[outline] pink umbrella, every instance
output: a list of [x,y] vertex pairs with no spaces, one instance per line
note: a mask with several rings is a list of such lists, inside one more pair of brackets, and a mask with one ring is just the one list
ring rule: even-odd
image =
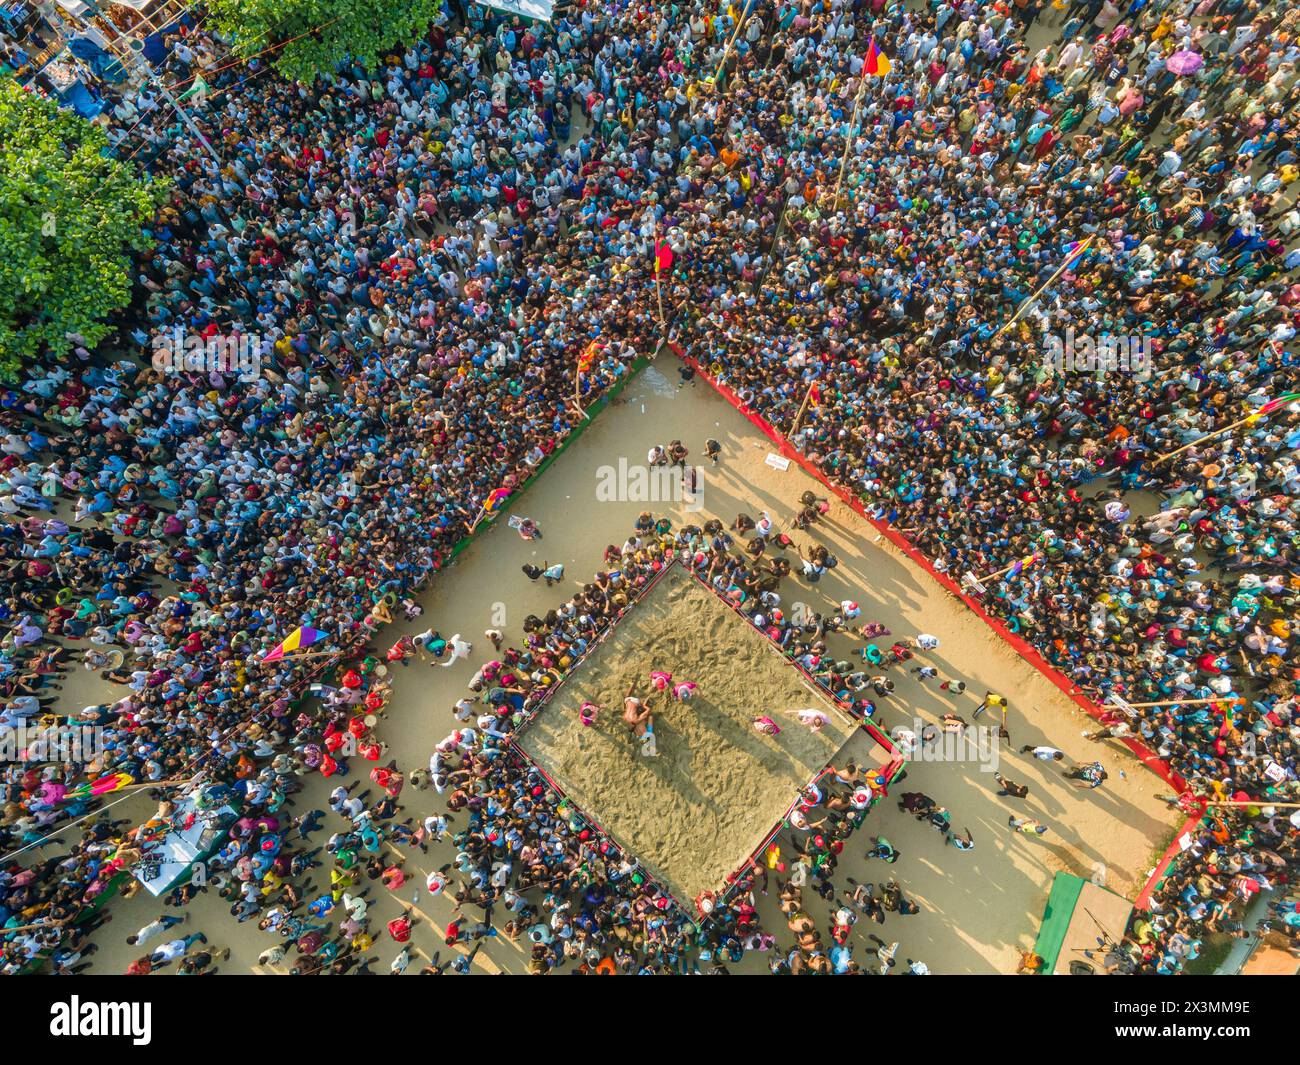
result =
[[1204,59],[1199,53],[1188,50],[1182,50],[1172,54],[1166,61],[1166,66],[1168,70],[1178,75],[1191,75],[1200,69],[1204,64]]

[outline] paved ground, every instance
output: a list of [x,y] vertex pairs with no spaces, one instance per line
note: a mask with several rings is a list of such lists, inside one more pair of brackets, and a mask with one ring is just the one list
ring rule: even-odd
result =
[[[789,606],[799,599],[825,612],[844,597],[860,601],[864,619],[882,620],[897,636],[929,631],[942,641],[930,659],[943,677],[964,678],[969,692],[959,699],[898,673],[898,691],[881,713],[886,729],[955,709],[967,715],[989,688],[1009,696],[1012,748],[1048,741],[1079,761],[1101,756],[1112,777],[1100,791],[1082,791],[1063,778],[1060,769],[1002,750],[1001,771],[1032,788],[1020,807],[1050,826],[1047,836],[1034,839],[1008,831],[1008,806],[977,762],[914,764],[901,790],[923,790],[951,809],[955,826],[973,831],[977,849],[963,853],[944,845],[939,833],[886,803],[875,810],[847,852],[841,877],[878,881],[895,875],[923,912],[860,930],[858,956],[869,958],[868,931],[901,941],[900,957],[922,958],[935,973],[1014,971],[1018,948],[1032,944],[1054,871],[1105,875],[1108,885],[1132,897],[1173,831],[1175,817],[1153,796],[1163,786],[1125,753],[1081,739],[1088,718],[915,565],[898,554],[848,508],[836,503],[815,534],[842,562],[816,587],[788,580],[782,590]],[[529,544],[505,526],[489,531],[421,597],[427,618],[446,635],[459,632],[477,643],[469,660],[449,669],[415,665],[397,672],[395,694],[380,732],[404,771],[425,764],[434,744],[452,729],[451,707],[491,649],[481,632],[492,625],[517,642],[523,617],[556,606],[562,589],[529,582],[520,572],[522,562],[564,561],[567,578],[582,579],[600,569],[602,549],[625,538],[638,512],[646,508],[695,521],[767,510],[778,524],[790,522],[799,494],[817,484],[794,466],[782,472],[765,464],[769,443],[702,382],[678,390],[677,361],[664,355],[635,381],[515,506],[514,512],[540,521],[545,537]],[[685,514],[677,502],[599,501],[600,467],[642,463],[649,446],[680,436],[699,458],[706,435],[723,441],[722,465],[704,471],[703,512]],[[257,971],[256,955],[277,940],[229,917],[227,905],[211,891],[191,906],[191,928],[202,929],[214,945],[232,947],[225,972]],[[121,973],[136,954],[123,939],[164,909],[144,892],[112,904],[113,922],[100,933],[94,971]],[[423,873],[453,858],[445,843],[408,861],[418,878],[399,894],[408,903],[420,884],[418,908],[427,919],[413,939],[426,957],[442,946],[438,928],[452,918],[452,902],[423,892]],[[527,962],[526,951],[498,938],[478,953],[476,971],[520,970]],[[886,834],[903,854],[892,867],[862,857],[872,835]],[[102,700],[93,677],[79,676],[64,691],[69,705]],[[315,776],[294,809],[327,808],[325,780]],[[436,795],[405,789],[405,812],[422,816],[434,810]],[[398,912],[396,899],[381,899],[371,909],[380,926]],[[396,951],[385,939],[373,951],[383,972]],[[417,626],[395,625],[376,640],[384,646]],[[765,925],[785,928],[773,904],[764,901]],[[857,642],[835,637],[831,650],[842,658]],[[118,808],[140,814],[142,798]],[[763,967],[756,956],[741,968]],[[328,832],[341,823],[330,814]]]

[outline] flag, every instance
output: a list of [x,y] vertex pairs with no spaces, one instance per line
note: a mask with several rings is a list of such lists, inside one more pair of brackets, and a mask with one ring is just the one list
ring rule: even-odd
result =
[[1066,255],[1064,260],[1060,269],[1063,270],[1073,263],[1087,251],[1091,244],[1094,238],[1090,237],[1084,241],[1073,241],[1066,245],[1065,250]]
[[593,339],[580,354],[577,361],[577,369],[580,374],[588,371],[594,362],[599,352],[605,346]]
[[265,655],[261,661],[267,662],[281,660],[287,653],[309,647],[319,640],[323,638],[326,634],[309,626],[301,626],[296,629],[278,645]]
[[1013,577],[1036,564],[1041,558],[1037,551],[1018,560],[1014,563],[1009,571],[1008,576]]
[[63,801],[68,801],[111,793],[119,790],[134,782],[133,777],[123,771],[106,775],[88,783],[84,783],[66,793]]
[[1236,731],[1235,721],[1233,713],[1233,703],[1229,701],[1222,702],[1216,701],[1210,704],[1214,712],[1222,715],[1223,720],[1218,734],[1220,737]]
[[810,387],[808,395],[808,401],[810,406],[817,407],[821,405],[822,398],[818,383],[814,382]]
[[866,57],[864,69],[865,73],[872,76],[883,77],[891,71],[891,63],[887,56],[878,49],[873,35]]
[[660,242],[656,241],[654,250],[655,264],[654,268],[656,273],[665,272],[671,269],[674,259],[672,248],[667,242]]
[[1273,412],[1294,402],[1300,401],[1300,393],[1288,393],[1269,401],[1248,417],[1247,423],[1252,425]]
[[491,492],[484,505],[484,510],[490,512],[497,510],[503,504],[510,494],[510,489],[505,487],[501,487]]
[[179,97],[180,102],[184,102],[192,97],[196,99],[199,104],[205,103],[210,87],[201,76],[196,76],[193,85]]
[[1260,413],[1267,414],[1275,410],[1300,400],[1300,392],[1293,392],[1269,401],[1261,408]]

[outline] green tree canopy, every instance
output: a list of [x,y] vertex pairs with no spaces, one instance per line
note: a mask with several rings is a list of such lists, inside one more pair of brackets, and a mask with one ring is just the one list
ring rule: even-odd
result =
[[105,132],[74,113],[21,89],[12,78],[0,78],[0,376],[12,378],[23,362],[67,347],[66,333],[81,333],[93,346],[110,331],[105,319],[129,301],[132,283],[131,252],[142,250],[150,244],[143,231],[168,193],[164,184],[140,177],[130,166],[109,156]]
[[278,71],[291,80],[311,83],[319,73],[330,73],[336,62],[350,55],[368,66],[385,49],[411,42],[426,31],[438,14],[442,0],[208,0],[207,6],[220,33],[233,43],[238,53],[246,58],[287,41],[293,42],[268,54],[267,58]]

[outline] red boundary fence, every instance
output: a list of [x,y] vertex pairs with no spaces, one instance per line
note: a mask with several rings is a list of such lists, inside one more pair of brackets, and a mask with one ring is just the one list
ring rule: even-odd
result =
[[[978,616],[1028,663],[1056,686],[1090,717],[1100,719],[1105,711],[1044,658],[1039,652],[971,597],[948,575],[937,570],[931,561],[891,525],[869,515],[858,498],[845,488],[834,484],[781,433],[744,403],[730,387],[712,377],[698,361],[675,344],[671,344],[674,353],[745,418],[770,440],[780,455],[794,462],[854,511],[891,543]],[[1121,741],[1144,765],[1180,795],[1188,789],[1185,780],[1147,746],[1136,739],[1125,738]],[[1180,848],[1180,839],[1204,814],[1204,803],[1180,831],[1138,897],[1137,905],[1142,908]]]
[[1145,910],[1149,908],[1151,896],[1164,879],[1170,867],[1183,850],[1182,841],[1184,837],[1195,830],[1205,815],[1207,805],[1203,800],[1197,800],[1197,807],[1180,829],[1172,842],[1161,857],[1135,901],[1135,908]]

